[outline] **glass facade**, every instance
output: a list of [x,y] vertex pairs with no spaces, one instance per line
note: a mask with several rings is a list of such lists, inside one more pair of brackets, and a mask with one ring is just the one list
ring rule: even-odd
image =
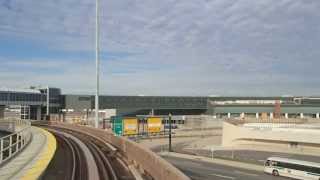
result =
[[[46,106],[47,102],[47,89],[41,89],[38,93],[37,91],[33,92],[29,92],[29,91],[24,92],[12,90],[10,91],[0,91],[0,105],[37,105]],[[49,89],[50,99],[50,107],[55,108],[61,108],[62,106],[61,90],[57,88],[51,88]]]
[[[274,112],[274,104],[219,104],[213,103],[219,101],[226,101],[245,102],[260,102],[259,98],[260,98],[268,102],[273,101],[278,97],[211,97],[159,96],[100,96],[100,109],[117,109],[117,112],[122,113],[134,113],[149,114],[151,110],[158,114],[166,114],[170,112],[174,109],[177,114],[207,114],[224,116],[229,113],[234,114],[245,113],[255,118],[256,113],[270,113]],[[61,90],[57,88],[49,88],[50,100],[50,113],[59,113],[63,109],[70,109],[81,112],[85,109],[94,109],[94,96],[88,95],[61,95]],[[47,98],[47,88],[38,90],[28,90],[24,91],[12,90],[0,90],[0,105],[24,105],[41,106],[42,112],[46,112]],[[289,104],[283,102],[294,102],[294,98],[282,98],[281,112],[290,114],[300,116],[300,113],[304,113],[306,118],[307,116],[318,117],[320,112],[320,98],[303,98],[299,104]]]
[[160,97],[152,96],[147,96],[143,97],[139,96],[101,96],[100,99],[100,106],[103,108],[143,108],[166,109],[170,109],[174,108],[179,109],[207,109],[207,98],[203,97],[176,97],[162,96],[164,97],[158,96]]
[[8,101],[9,99],[9,93],[5,92],[1,92],[0,90],[0,101]]
[[41,103],[44,95],[35,93],[31,93],[15,92],[6,92],[0,91],[0,101],[9,102],[37,102]]

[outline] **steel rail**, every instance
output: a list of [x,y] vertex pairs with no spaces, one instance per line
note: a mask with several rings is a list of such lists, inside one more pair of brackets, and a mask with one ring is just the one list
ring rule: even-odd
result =
[[107,170],[108,168],[108,173],[109,179],[114,180],[118,180],[118,178],[115,172],[115,171],[112,166],[110,161],[98,146],[92,142],[89,142],[89,145],[90,143],[93,148],[94,146],[94,148],[99,155],[104,164],[104,166]]
[[98,143],[84,135],[75,132],[67,131],[70,135],[71,134],[76,137],[80,140],[85,143],[87,147],[91,150],[92,155],[93,155],[97,164],[98,169],[100,174],[100,179],[107,180],[118,180],[118,178],[114,169],[113,168],[111,163],[106,154],[99,148]]
[[58,137],[67,145],[71,152],[72,156],[72,166],[71,175],[70,179],[72,180],[76,180],[76,168],[77,164],[76,159],[75,147],[74,146],[66,137],[59,134],[54,134]]
[[[55,131],[60,131],[58,132],[66,135],[67,134],[73,136],[81,141],[87,146],[95,160],[96,166],[99,172],[99,179],[108,180],[117,180],[119,179],[117,174],[114,168],[113,169],[113,164],[109,156],[113,156],[116,149],[112,145],[105,141],[100,137],[99,138],[99,134],[91,134],[83,132],[73,131],[73,130],[56,127],[45,127],[50,130],[51,129]],[[127,164],[122,163],[119,165],[123,166]],[[105,150],[107,150],[108,154],[107,155]],[[126,167],[124,167],[124,169],[129,169]]]
[[109,175],[107,168],[105,168],[105,164],[103,158],[103,154],[101,157],[101,153],[100,155],[99,150],[93,143],[89,142],[87,145],[89,149],[90,149],[94,156],[97,164],[100,175],[101,178],[106,180],[110,180]]
[[63,138],[73,150],[71,150],[74,155],[73,158],[75,163],[73,165],[73,169],[75,169],[75,174],[70,176],[75,180],[95,180],[100,179],[99,173],[97,169],[98,169],[94,156],[91,152],[89,148],[81,140],[69,133],[65,132],[58,131],[56,128],[46,128],[54,134],[59,137],[63,136]]
[[76,163],[77,173],[75,175],[75,180],[85,180],[90,179],[89,176],[89,172],[87,170],[87,164],[88,163],[84,162],[85,156],[84,159],[81,151],[82,151],[75,141],[71,140],[70,142],[72,143],[74,147],[78,147],[74,149],[76,150],[75,151],[77,164]]

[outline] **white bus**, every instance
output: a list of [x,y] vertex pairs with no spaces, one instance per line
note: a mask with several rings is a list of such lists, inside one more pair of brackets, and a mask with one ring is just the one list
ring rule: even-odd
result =
[[264,173],[265,172],[271,174],[275,176],[281,176],[304,180],[320,180],[320,163],[309,162],[284,158],[274,157],[269,157],[265,163]]

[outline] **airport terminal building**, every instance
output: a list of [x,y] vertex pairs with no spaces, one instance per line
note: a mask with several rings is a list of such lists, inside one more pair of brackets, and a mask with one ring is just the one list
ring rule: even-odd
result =
[[[281,106],[280,113],[282,118],[319,118],[320,108],[320,97],[228,97],[199,97],[177,96],[104,96],[102,95],[99,102],[101,111],[111,112],[115,115],[129,116],[142,115],[167,115],[171,113],[174,115],[209,115],[215,118],[242,118],[246,117],[255,118],[259,118],[263,116],[270,118],[274,118],[275,107],[277,103]],[[68,114],[88,114],[94,110],[95,98],[91,95],[82,95],[62,94],[60,88],[50,88],[36,88],[19,90],[15,89],[0,89],[0,118],[15,116],[19,116],[24,119],[32,119],[37,120],[44,119],[46,115],[51,114],[65,115]]]

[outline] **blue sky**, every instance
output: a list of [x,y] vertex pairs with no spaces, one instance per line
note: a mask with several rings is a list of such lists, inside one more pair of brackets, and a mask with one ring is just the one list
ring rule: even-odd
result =
[[[320,58],[320,0],[265,0],[261,1],[247,0],[150,0],[109,0],[102,2],[101,28],[102,64],[101,90],[102,94],[145,95],[188,95],[192,96],[219,95],[223,96],[238,95],[256,95],[260,96],[281,95],[319,95],[320,81],[319,74]],[[0,8],[0,86],[16,88],[23,88],[32,85],[48,85],[62,88],[64,93],[88,94],[94,92],[94,76],[95,72],[94,45],[95,6],[92,0],[44,0],[40,1],[28,0],[1,0]]]

